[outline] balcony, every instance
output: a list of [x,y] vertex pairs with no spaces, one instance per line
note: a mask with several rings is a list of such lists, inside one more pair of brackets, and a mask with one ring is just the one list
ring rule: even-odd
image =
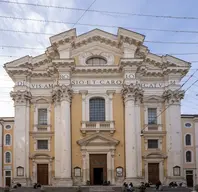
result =
[[115,131],[115,122],[113,121],[96,122],[86,121],[82,121],[81,126],[81,131],[82,133],[93,132],[99,133],[100,132],[110,132],[112,135]]

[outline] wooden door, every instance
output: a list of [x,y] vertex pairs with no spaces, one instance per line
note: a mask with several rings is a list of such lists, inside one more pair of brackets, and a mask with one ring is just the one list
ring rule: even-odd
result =
[[186,175],[186,180],[188,188],[189,187],[193,187],[193,175]]
[[159,181],[159,163],[148,163],[148,182],[152,182],[150,183],[155,184]]
[[11,185],[11,177],[5,177],[5,185],[10,187]]
[[48,185],[48,164],[37,164],[37,183],[41,184],[42,185]]
[[96,168],[101,168],[104,170],[100,171],[104,174],[102,176],[103,176],[102,180],[105,181],[107,181],[107,155],[105,154],[90,154],[89,161],[90,159],[90,184],[93,185],[95,184],[97,179],[102,177],[99,175],[97,177],[95,173],[94,175],[94,168],[95,170],[96,172]]

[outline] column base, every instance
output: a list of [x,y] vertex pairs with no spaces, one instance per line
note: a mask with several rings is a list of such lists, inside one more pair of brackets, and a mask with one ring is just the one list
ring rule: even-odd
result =
[[54,178],[53,185],[57,187],[68,187],[73,186],[73,182],[72,178]]
[[182,182],[186,183],[186,179],[185,181],[184,177],[177,177],[171,176],[173,177],[169,176],[171,177],[167,177],[165,181],[165,184],[168,185],[169,185],[170,182],[176,182],[181,183]]
[[29,178],[13,178],[12,182],[13,180],[13,185],[17,184],[18,183],[22,184],[21,185],[26,187],[31,185],[31,182]]
[[140,182],[145,182],[145,179],[142,177],[132,177],[128,178],[125,178],[124,182],[128,183],[128,185],[131,181],[133,183],[133,187],[134,185],[135,187],[140,185],[142,183]]

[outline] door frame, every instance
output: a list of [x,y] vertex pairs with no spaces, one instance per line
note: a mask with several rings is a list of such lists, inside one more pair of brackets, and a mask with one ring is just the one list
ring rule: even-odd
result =
[[159,163],[159,178],[162,183],[164,182],[164,160],[160,159],[145,159],[144,165],[145,173],[145,179],[147,183],[148,181],[148,163]]
[[[97,153],[91,153],[93,154],[89,154],[89,164],[90,170],[89,168],[90,174],[89,172],[90,178],[90,183],[92,178],[93,182],[94,182],[94,168],[102,168],[103,170],[103,180],[104,178],[104,171],[106,171],[106,179],[108,182],[108,174],[107,159],[107,153],[99,153],[101,154]],[[91,155],[97,155],[95,156],[100,155],[106,156],[105,157],[105,161],[106,159],[105,165],[106,163],[105,167],[103,166],[101,166],[91,167],[91,163],[90,158]]]
[[[36,164],[36,169],[37,169],[36,178],[38,174],[38,165],[48,165],[47,169],[48,168],[48,185],[51,185],[49,184],[49,164],[48,163],[38,163]],[[38,180],[36,180],[37,182],[36,183],[38,183]],[[38,178],[37,178],[38,179]]]
[[52,168],[52,159],[33,159],[33,165],[32,169],[33,167],[32,171],[33,169],[32,180],[33,183],[37,183],[37,164],[48,164],[48,185],[51,185],[53,181],[52,180],[52,170],[51,172]]
[[[190,169],[185,169],[185,177],[186,183],[187,185],[187,181],[186,176],[188,175],[192,175],[193,179],[193,187],[196,182],[195,180],[196,178],[195,177],[194,170],[189,168]],[[192,174],[186,174],[186,171],[192,171]]]
[[[4,170],[3,174],[4,172],[4,187],[6,187],[6,178],[9,177],[11,178],[11,187],[12,185],[12,170],[11,170],[7,169],[9,170]],[[10,171],[11,172],[11,176],[6,176],[6,171]]]
[[[149,169],[149,163],[151,166],[152,164],[156,165],[156,169],[158,170],[158,180],[160,180],[160,164],[158,163],[150,163],[149,161],[148,166],[148,171]],[[150,175],[151,177],[153,176],[149,174],[149,171],[148,174],[148,182],[150,182],[149,179]],[[159,181],[155,181],[156,182],[151,184],[155,184]],[[150,167],[153,168],[152,166]],[[157,173],[157,172],[156,171],[156,173]]]

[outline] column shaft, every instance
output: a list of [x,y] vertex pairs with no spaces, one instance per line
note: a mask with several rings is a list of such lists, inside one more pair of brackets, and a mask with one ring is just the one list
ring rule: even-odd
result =
[[126,98],[125,101],[125,150],[126,156],[125,154],[126,160],[126,178],[133,178],[137,177],[137,157],[136,144],[136,140],[137,134],[136,136],[135,119],[135,113],[134,100],[130,98],[131,99]]
[[61,167],[60,163],[61,161],[61,151],[60,151],[62,144],[60,141],[61,136],[60,121],[60,103],[56,102],[58,103],[55,103],[54,111],[55,119],[55,178],[60,178],[61,176]]
[[61,164],[63,168],[63,171],[62,178],[71,178],[71,135],[70,118],[70,102],[66,100],[65,100],[61,101],[61,137],[62,137],[61,140],[62,141],[61,152],[62,157],[61,160]]

